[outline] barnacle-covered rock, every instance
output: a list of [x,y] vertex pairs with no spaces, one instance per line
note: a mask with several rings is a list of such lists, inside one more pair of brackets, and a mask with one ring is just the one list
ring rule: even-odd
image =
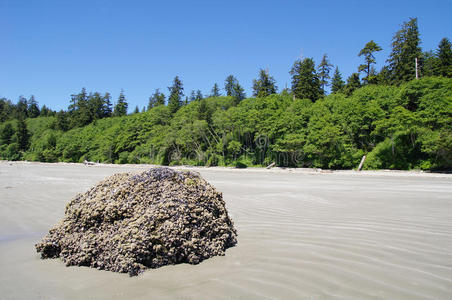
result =
[[156,268],[165,265],[183,263],[196,264],[205,259],[218,255],[224,255],[226,249],[237,244],[236,231],[228,214],[221,194],[197,173],[177,171],[169,168],[154,168],[138,174],[116,174],[102,181],[85,193],[78,195],[66,205],[65,216],[36,246],[37,251],[41,253],[41,258],[54,258],[59,257],[68,265],[87,266],[117,272],[122,272],[136,275],[148,268]]

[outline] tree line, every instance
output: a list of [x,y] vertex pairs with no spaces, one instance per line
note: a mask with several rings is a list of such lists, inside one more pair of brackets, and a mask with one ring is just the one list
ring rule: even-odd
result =
[[[366,95],[369,102],[379,102],[373,109],[383,110],[379,116],[370,118],[375,123],[382,117],[389,118],[401,112],[391,110],[394,103],[406,103],[407,115],[421,113],[420,119],[424,120],[426,108],[420,106],[428,100],[399,100],[407,97],[399,95],[406,86],[412,86],[416,71],[414,60],[418,60],[418,73],[420,78],[432,76],[452,78],[452,57],[451,44],[447,38],[442,39],[435,51],[422,52],[416,18],[403,23],[392,39],[392,50],[384,66],[377,73],[375,54],[383,49],[373,40],[366,43],[357,55],[363,59],[357,70],[344,81],[338,67],[331,64],[328,55],[324,54],[318,66],[312,58],[306,58],[295,61],[291,69],[291,88],[278,92],[277,83],[267,70],[261,69],[252,84],[253,98],[247,99],[243,88],[235,76],[229,74],[224,83],[224,95],[216,82],[207,96],[198,90],[185,95],[182,81],[177,75],[168,89],[168,97],[158,89],[149,97],[148,105],[141,110],[137,107],[128,117],[128,103],[122,90],[113,106],[110,93],[88,92],[84,89],[79,93],[72,96],[67,110],[53,111],[44,106],[40,108],[33,96],[28,99],[20,97],[16,105],[9,100],[0,98],[0,119],[2,123],[0,134],[0,157],[10,159],[22,159],[30,156],[32,160],[55,161],[78,161],[82,158],[95,158],[109,162],[137,162],[137,151],[146,145],[150,146],[143,136],[149,137],[152,130],[165,127],[171,135],[155,132],[155,136],[169,140],[177,136],[171,146],[159,139],[155,157],[150,161],[168,164],[181,161],[174,153],[186,153],[196,149],[205,158],[192,160],[192,163],[214,165],[229,164],[243,156],[244,151],[262,152],[265,158],[261,160],[253,159],[248,165],[263,164],[279,153],[294,155],[296,148],[303,149],[303,155],[311,154],[311,163],[316,155],[311,152],[315,147],[309,144],[307,136],[299,137],[295,129],[302,131],[306,128],[293,125],[284,117],[275,120],[275,113],[262,108],[268,119],[247,116],[257,124],[251,126],[240,117],[250,113],[241,110],[246,107],[260,117],[262,112],[253,108],[260,101],[277,109],[296,109],[314,112],[334,100],[338,106],[347,105],[354,101],[360,103],[352,109],[362,109],[361,104],[354,94]],[[91,147],[85,144],[72,148],[72,141],[62,150],[61,138],[106,124],[117,125],[139,119],[145,124],[134,124],[128,133],[115,132],[117,136],[126,139],[118,143],[113,136],[108,138],[116,141],[100,154],[93,155],[91,150],[82,148]],[[386,139],[376,137],[377,122],[372,125],[363,123],[364,130],[358,126],[347,128],[347,135],[360,136],[347,142],[355,150],[355,154],[342,161],[333,163],[333,155],[323,154],[323,159],[317,158],[316,166],[343,168],[352,166],[357,154],[370,153]],[[439,125],[450,117],[450,104],[440,96],[436,96],[437,101],[446,101],[445,105],[441,110],[445,113],[432,117]],[[344,128],[325,132],[319,127],[310,133],[320,140],[326,140],[320,133],[330,136],[336,132],[339,138],[345,134]],[[175,127],[182,131],[183,126],[175,125],[187,113],[194,119],[184,121],[195,127],[181,135],[175,131]],[[49,133],[46,146],[35,146],[35,138],[43,132]],[[381,100],[382,88],[391,92],[395,102],[390,105]],[[437,126],[439,140],[449,137],[448,126]],[[256,140],[261,134],[265,139],[265,149],[255,147]],[[282,119],[287,121],[285,127],[281,125],[280,132],[281,138],[269,133],[275,131]],[[167,119],[151,124],[140,116]],[[444,163],[436,164],[429,160],[423,167],[444,167]],[[450,81],[437,81],[442,83],[441,91],[447,91]],[[143,126],[146,131],[141,136],[133,131]],[[440,93],[430,85],[423,90],[433,93]],[[188,143],[179,143],[196,135],[195,141]],[[304,116],[308,121],[302,124],[308,127],[313,118]],[[323,103],[316,106],[308,105],[306,101]],[[421,135],[418,131],[410,139],[415,140]],[[410,164],[406,161],[398,166],[405,168]],[[448,143],[437,151],[444,152]],[[283,163],[279,165],[300,165],[295,163]],[[339,118],[334,113],[327,118]],[[402,127],[408,130],[409,126],[405,123]],[[97,132],[101,137],[105,137],[103,132]],[[373,164],[379,168],[385,164]],[[343,144],[340,153],[347,147]],[[332,92],[327,96],[329,86]],[[352,114],[352,118],[362,118]],[[359,92],[364,89],[370,93]],[[265,129],[258,127],[265,124]],[[287,113],[278,112],[281,116]],[[391,106],[390,112],[386,106]],[[408,167],[420,166],[415,164]]]

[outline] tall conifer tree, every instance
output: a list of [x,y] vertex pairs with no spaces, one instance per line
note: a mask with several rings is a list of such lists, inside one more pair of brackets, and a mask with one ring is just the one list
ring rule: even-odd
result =
[[331,91],[332,93],[336,93],[342,90],[345,84],[345,83],[342,78],[342,76],[337,66],[336,68],[332,79],[331,86]]
[[343,89],[344,93],[348,96],[351,96],[355,90],[361,87],[361,82],[359,77],[359,73],[353,73],[348,77],[347,82]]
[[221,96],[220,90],[217,83],[215,83],[211,91],[211,97],[217,97]]
[[375,56],[374,58],[374,53],[382,50],[382,48],[372,40],[366,44],[364,48],[360,51],[358,55],[359,57],[364,56],[365,62],[365,64],[361,64],[358,68],[359,73],[360,72],[364,72],[365,73],[365,77],[363,78],[364,82],[368,83],[372,80],[371,76],[375,76],[375,74],[372,74],[372,65],[376,63]]
[[167,87],[170,92],[170,94],[168,100],[168,106],[170,110],[171,113],[175,113],[182,105],[182,98],[184,95],[183,90],[184,90],[182,82],[179,78],[180,77],[176,76],[173,81],[173,85],[171,87]]
[[26,151],[28,148],[30,135],[25,121],[23,118],[19,118],[18,121],[17,130],[16,134],[19,148],[19,150]]
[[318,75],[315,69],[315,64],[313,58],[306,58],[303,60],[297,60],[294,64],[290,72],[292,76],[292,91],[297,98],[302,99],[309,99],[314,102],[319,99],[322,95],[322,90],[320,84],[320,80]]
[[157,88],[154,93],[150,96],[148,104],[148,110],[149,110],[154,107],[161,105],[165,105],[165,96],[163,93],[162,94],[158,88]]
[[242,86],[236,81],[233,86],[232,89],[232,96],[234,100],[234,104],[236,105],[239,103],[244,99],[245,99],[246,95]]
[[128,105],[128,104],[125,97],[124,92],[122,89],[121,91],[114,109],[113,115],[116,116],[123,116],[127,115]]
[[420,46],[420,41],[417,18],[412,18],[407,22],[403,23],[400,30],[396,32],[392,40],[392,51],[388,60],[392,81],[395,84],[399,84],[415,79],[415,58],[421,59],[422,53]]
[[264,97],[268,96],[277,92],[277,88],[275,79],[273,77],[269,75],[267,71],[266,71],[262,69],[259,72],[259,79],[254,79],[253,82],[253,96],[258,97]]
[[30,118],[34,118],[39,116],[40,115],[40,111],[39,108],[38,103],[35,99],[33,95],[29,97],[28,104],[28,115]]
[[327,54],[323,54],[322,60],[318,66],[318,74],[320,82],[320,85],[323,92],[324,95],[325,93],[325,86],[326,88],[329,84],[329,80],[330,78],[329,74],[331,69],[333,65],[329,62]]
[[198,101],[202,100],[204,97],[201,91],[201,90],[198,89],[196,92],[195,100]]
[[226,96],[233,96],[234,92],[234,86],[237,82],[237,80],[233,75],[229,75],[225,80],[225,86]]
[[438,58],[438,63],[436,71],[436,74],[440,76],[448,77],[452,77],[452,54],[451,43],[447,38],[443,38],[440,42],[436,54]]

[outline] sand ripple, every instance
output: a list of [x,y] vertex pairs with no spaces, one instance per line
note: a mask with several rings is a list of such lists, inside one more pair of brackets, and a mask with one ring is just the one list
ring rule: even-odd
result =
[[[62,215],[65,202],[77,191],[82,191],[107,175],[126,170],[119,168],[38,165],[29,167],[24,173],[24,166],[14,167],[1,173],[1,188],[3,192],[0,215],[3,219],[0,236],[17,237],[2,239],[0,243],[0,289],[7,299],[26,299],[38,294],[46,298],[80,299],[88,296],[97,299],[142,299],[157,298],[176,299],[324,299],[336,298],[351,299],[451,299],[452,292],[452,179],[446,178],[379,176],[362,176],[338,174],[302,174],[205,170],[201,174],[222,192],[238,232],[238,245],[226,251],[226,256],[210,259],[196,266],[186,265],[170,266],[146,272],[137,278],[82,268],[67,268],[59,261],[40,261],[34,253],[33,238],[20,238],[47,229]],[[47,178],[60,178],[50,182]]]

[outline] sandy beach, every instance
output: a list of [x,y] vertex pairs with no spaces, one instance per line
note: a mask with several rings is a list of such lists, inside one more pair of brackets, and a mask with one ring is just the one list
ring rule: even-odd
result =
[[150,168],[144,165],[109,165],[57,164],[0,162],[0,299],[326,299],[335,298],[358,299],[451,299],[452,292],[452,175],[411,172],[370,172],[306,170],[194,168],[223,194],[231,217],[238,231],[238,245],[226,251],[226,256],[209,259],[198,265],[179,265],[150,270],[137,277],[82,267],[66,267],[59,259],[41,260],[33,245],[63,216],[66,203],[73,197],[108,176],[120,172],[132,172]]

